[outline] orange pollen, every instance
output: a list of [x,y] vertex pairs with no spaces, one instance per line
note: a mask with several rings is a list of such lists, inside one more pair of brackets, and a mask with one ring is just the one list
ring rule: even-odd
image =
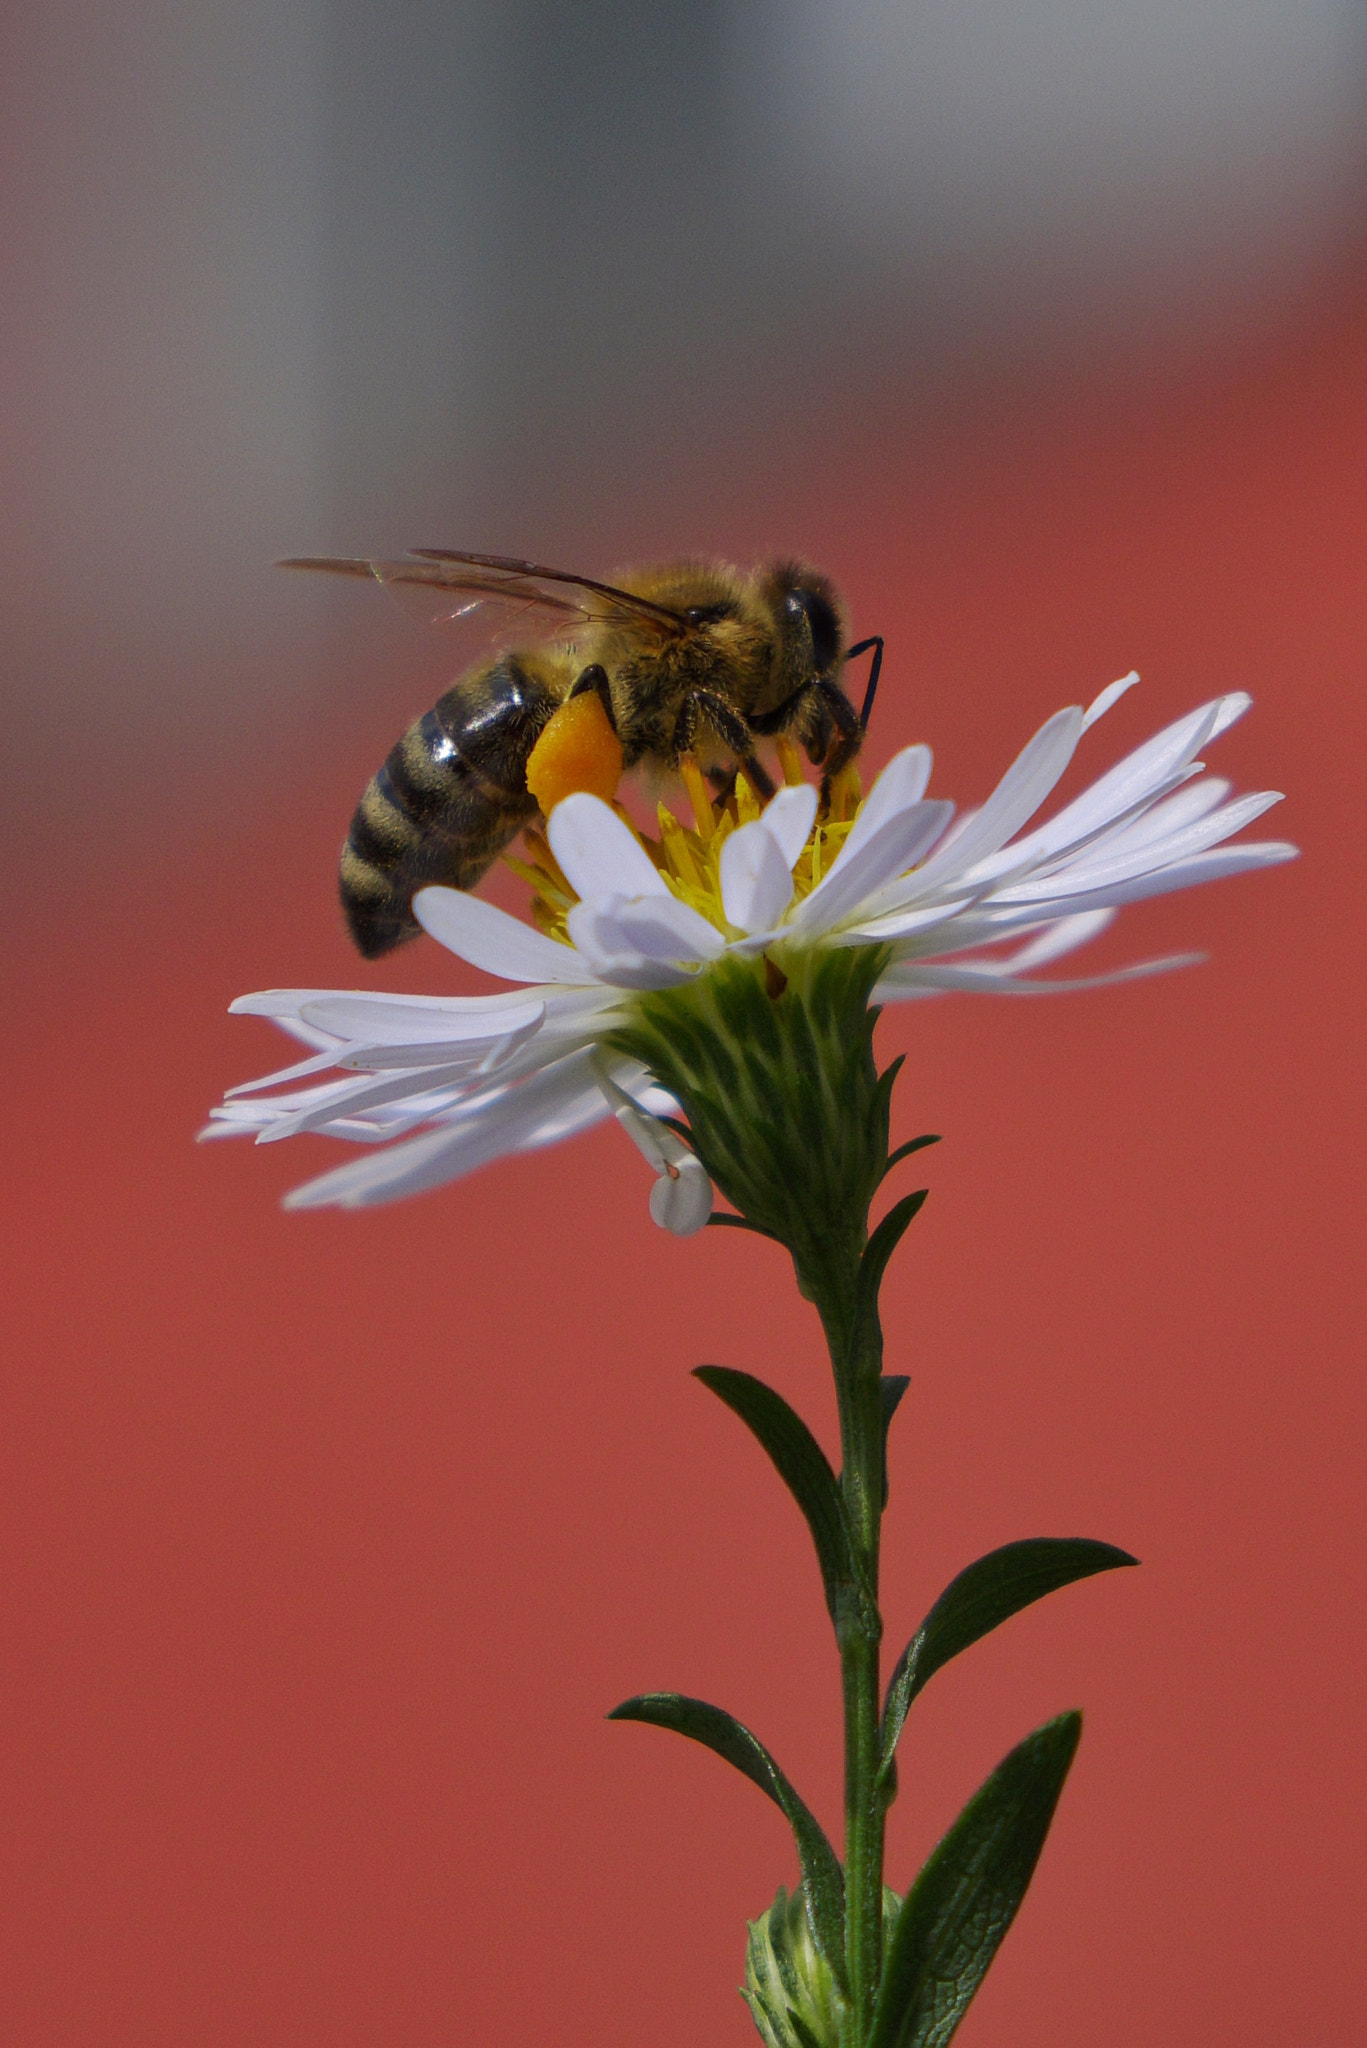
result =
[[575,792],[588,792],[610,803],[615,796],[623,765],[623,750],[596,692],[586,690],[557,707],[533,748],[526,766],[526,784],[546,817],[563,798]]

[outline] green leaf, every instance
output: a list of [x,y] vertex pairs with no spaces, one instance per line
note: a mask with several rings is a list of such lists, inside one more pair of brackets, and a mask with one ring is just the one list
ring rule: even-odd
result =
[[1031,1734],[1007,1756],[970,1801],[928,1859],[906,1899],[892,1937],[867,2048],[946,2048],[1016,1914],[1033,1873],[1080,1737],[1081,1714],[1064,1714]]
[[708,1227],[725,1227],[740,1228],[781,1243],[770,1231],[742,1216],[714,1210],[707,1218]]
[[910,1377],[906,1375],[883,1375],[880,1383],[885,1437],[896,1412],[910,1384]]
[[800,2048],[824,2048],[798,2012],[789,2006],[786,2013],[787,2024]]
[[906,1230],[927,1199],[929,1190],[921,1188],[895,1203],[872,1233],[861,1258],[858,1279],[859,1296],[867,1313],[874,1310],[887,1265]]
[[882,1506],[886,1509],[889,1497],[889,1477],[887,1457],[888,1438],[892,1421],[910,1383],[909,1375],[882,1375],[880,1381],[880,1389],[882,1409]]
[[847,1618],[877,1635],[877,1608],[859,1567],[843,1497],[832,1467],[806,1424],[780,1395],[757,1378],[735,1369],[707,1365],[696,1368],[694,1375],[745,1422],[768,1455],[807,1520],[817,1552],[827,1605],[838,1632]]
[[888,1155],[883,1171],[884,1178],[904,1159],[921,1150],[942,1141],[940,1134],[925,1134],[905,1142]]
[[631,1720],[671,1729],[712,1749],[766,1793],[781,1808],[793,1831],[807,1896],[814,1939],[844,1994],[849,1995],[844,1956],[845,1932],[844,1878],[842,1868],[824,1831],[764,1746],[736,1718],[711,1704],[674,1693],[659,1693],[632,1698],[618,1706],[606,1717],[613,1720]]
[[886,1155],[892,1093],[906,1057],[904,1053],[898,1056],[878,1075],[870,1106],[870,1125],[880,1133],[880,1148]]
[[881,1776],[888,1771],[911,1701],[941,1666],[1017,1612],[1052,1591],[1080,1579],[1113,1568],[1136,1565],[1138,1560],[1120,1548],[1088,1539],[1045,1539],[1021,1540],[996,1549],[970,1565],[953,1580],[929,1612],[897,1664],[889,1682],[883,1715]]

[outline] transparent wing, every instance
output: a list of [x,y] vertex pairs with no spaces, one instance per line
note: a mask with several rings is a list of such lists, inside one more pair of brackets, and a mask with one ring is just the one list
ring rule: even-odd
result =
[[680,631],[686,624],[682,614],[615,587],[518,559],[434,550],[412,550],[407,558],[392,560],[353,558],[289,558],[276,566],[329,573],[378,582],[423,621],[438,625],[467,619],[482,611],[495,626],[531,620],[548,633],[573,632],[589,624],[637,622],[661,631]]

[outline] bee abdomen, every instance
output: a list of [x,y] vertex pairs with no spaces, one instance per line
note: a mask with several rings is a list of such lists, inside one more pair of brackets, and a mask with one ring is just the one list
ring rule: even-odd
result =
[[340,893],[346,920],[358,949],[368,958],[378,957],[418,934],[410,903],[417,890],[431,882],[471,889],[538,807],[526,789],[525,766],[534,743],[559,701],[558,693],[510,655],[485,672],[460,680],[404,734],[365,789],[340,857]]

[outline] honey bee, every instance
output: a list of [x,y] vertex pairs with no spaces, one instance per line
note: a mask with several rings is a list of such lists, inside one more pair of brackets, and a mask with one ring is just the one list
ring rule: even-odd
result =
[[[492,656],[465,673],[402,736],[362,795],[341,854],[339,893],[351,935],[364,957],[377,958],[419,934],[411,899],[427,883],[471,889],[540,807],[528,779],[529,761],[553,719],[592,711],[577,701],[591,692],[606,718],[615,762],[605,794],[611,795],[619,768],[708,776],[721,791],[742,771],[762,798],[774,794],[774,780],[755,753],[760,739],[802,749],[823,774],[823,794],[859,751],[876,688],[884,643],[877,636],[850,647],[841,602],[824,574],[791,560],[743,572],[715,562],[682,562],[625,573],[617,586],[507,557],[417,549],[402,561],[296,558],[280,565],[376,580],[422,606],[435,623],[485,608],[540,626],[540,638]],[[839,682],[846,661],[874,650],[863,708],[858,714]]]

